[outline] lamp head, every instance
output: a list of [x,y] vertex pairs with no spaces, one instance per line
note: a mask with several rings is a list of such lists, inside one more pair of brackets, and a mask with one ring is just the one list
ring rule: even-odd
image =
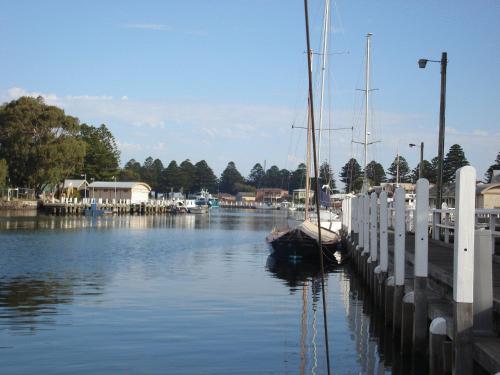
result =
[[419,68],[423,69],[425,68],[428,61],[427,59],[419,59],[418,62]]
[[409,147],[414,147],[417,145],[412,143],[411,143],[410,142]]

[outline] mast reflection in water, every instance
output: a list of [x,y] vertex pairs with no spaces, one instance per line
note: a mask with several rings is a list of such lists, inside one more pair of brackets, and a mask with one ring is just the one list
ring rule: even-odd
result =
[[[329,265],[326,270],[325,279],[325,286],[327,294],[327,312],[330,335],[330,353],[333,372],[337,374],[391,374],[391,362],[386,360],[385,351],[391,358],[393,348],[384,347],[384,334],[380,331],[383,325],[379,320],[376,311],[371,309],[370,301],[364,298],[363,290],[347,266]],[[300,341],[298,349],[300,353],[300,364],[297,370],[301,374],[309,374],[324,373],[326,368],[326,361],[324,349],[324,339],[321,298],[320,266],[316,263],[296,263],[269,256],[266,267],[273,276],[283,281],[288,286],[291,295],[301,293],[301,314],[297,316],[297,320],[300,324]],[[348,330],[344,329],[347,324]]]

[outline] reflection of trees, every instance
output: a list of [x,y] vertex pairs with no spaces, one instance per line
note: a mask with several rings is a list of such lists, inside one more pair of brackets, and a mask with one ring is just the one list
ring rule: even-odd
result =
[[102,294],[102,287],[94,282],[87,284],[88,288],[86,288],[80,293],[75,291],[75,282],[71,279],[57,279],[41,280],[22,278],[14,278],[9,280],[0,280],[0,325],[8,325],[10,329],[21,331],[35,331],[41,325],[54,325],[55,323],[53,316],[61,314],[60,309],[61,305],[73,303],[76,294]]

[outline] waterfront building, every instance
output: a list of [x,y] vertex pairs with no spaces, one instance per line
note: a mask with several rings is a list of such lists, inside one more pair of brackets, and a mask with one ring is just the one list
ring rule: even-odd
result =
[[90,196],[90,198],[108,200],[112,201],[113,199],[118,200],[130,200],[131,203],[135,204],[147,202],[152,188],[147,184],[143,182],[129,182],[107,181],[95,181],[88,185]]

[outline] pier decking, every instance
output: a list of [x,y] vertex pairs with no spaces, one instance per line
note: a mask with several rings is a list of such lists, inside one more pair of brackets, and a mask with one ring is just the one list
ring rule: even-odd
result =
[[[421,179],[417,185],[417,207],[413,210],[404,209],[404,192],[398,188],[393,202],[389,205],[386,193],[359,196],[345,200],[343,204],[343,227],[346,234],[346,241],[355,269],[367,287],[376,307],[383,316],[385,325],[391,328],[392,335],[402,353],[413,359],[413,368],[416,373],[429,374],[449,373],[458,374],[473,374],[474,369],[493,374],[500,372],[500,266],[494,254],[495,239],[500,235],[496,228],[500,210],[475,210],[473,197],[469,194],[475,183],[475,172],[472,167],[465,167],[457,172],[457,206],[453,212],[453,221],[445,210],[430,210],[428,206],[428,181]],[[487,225],[478,223],[477,216],[487,216]]]

